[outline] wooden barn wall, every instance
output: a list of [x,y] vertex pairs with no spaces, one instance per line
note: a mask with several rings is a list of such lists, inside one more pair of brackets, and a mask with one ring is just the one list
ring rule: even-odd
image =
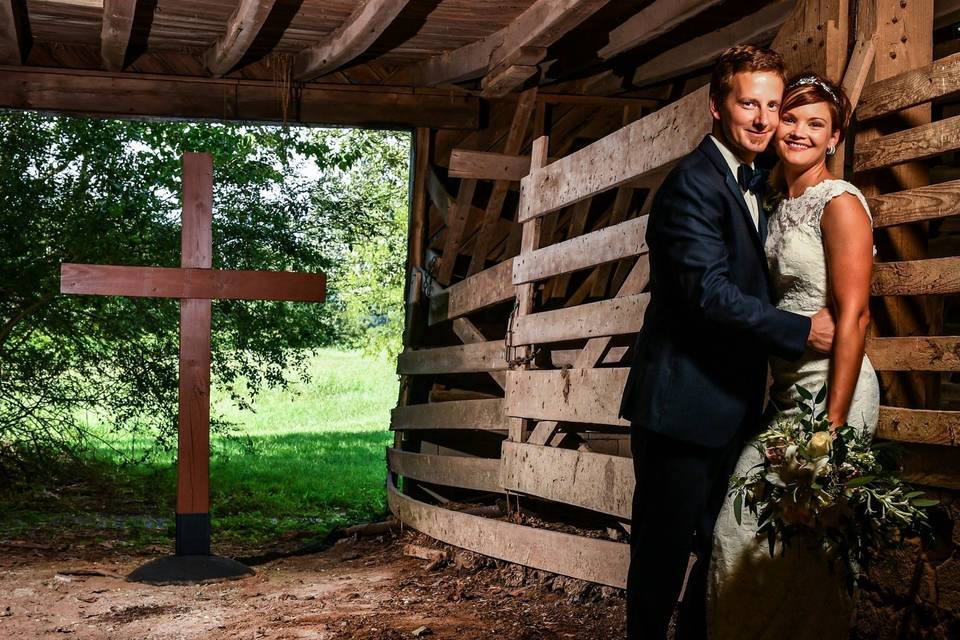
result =
[[[390,424],[396,439],[388,454],[390,507],[401,520],[440,540],[498,558],[610,586],[624,586],[633,476],[627,424],[615,416],[634,338],[642,323],[649,272],[644,233],[650,200],[666,170],[697,144],[710,127],[706,87],[692,86],[676,101],[575,101],[532,91],[490,105],[485,128],[472,132],[417,130],[411,204],[405,349],[398,361],[402,392]],[[960,47],[952,30],[934,28],[932,0],[811,0],[799,3],[773,43],[795,70],[813,69],[840,81],[858,105],[851,134],[833,166],[863,189],[873,210],[879,254],[873,284],[873,323],[866,350],[881,374],[883,397],[878,437],[899,442],[906,450],[904,475],[943,499],[935,518],[942,541],[931,547],[915,541],[872,562],[861,591],[856,637],[876,637],[956,637],[960,626],[960,412],[960,313],[955,302],[960,286],[960,174],[956,154],[960,144]],[[513,513],[506,519],[483,518],[456,510],[465,503],[489,502],[506,497]]]

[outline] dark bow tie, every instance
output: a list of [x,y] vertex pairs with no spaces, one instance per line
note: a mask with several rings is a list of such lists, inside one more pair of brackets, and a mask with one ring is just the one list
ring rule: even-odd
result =
[[741,163],[738,168],[737,177],[739,185],[742,191],[749,191],[755,194],[759,193],[763,186],[766,178],[766,172],[762,169],[758,168],[754,169],[748,165]]

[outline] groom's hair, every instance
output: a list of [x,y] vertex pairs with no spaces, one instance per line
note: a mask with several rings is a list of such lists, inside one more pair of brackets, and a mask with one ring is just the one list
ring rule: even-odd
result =
[[779,75],[785,84],[786,80],[785,64],[781,55],[769,48],[747,44],[733,46],[727,49],[721,54],[713,70],[710,83],[710,95],[718,104],[724,100],[730,92],[733,78],[736,74],[746,72],[770,72]]

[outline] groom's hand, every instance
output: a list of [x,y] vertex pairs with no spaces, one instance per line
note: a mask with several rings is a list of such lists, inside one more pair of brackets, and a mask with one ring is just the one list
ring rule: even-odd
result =
[[811,319],[811,326],[807,341],[807,346],[816,351],[826,354],[831,353],[832,349],[835,327],[834,319],[829,308],[823,306]]

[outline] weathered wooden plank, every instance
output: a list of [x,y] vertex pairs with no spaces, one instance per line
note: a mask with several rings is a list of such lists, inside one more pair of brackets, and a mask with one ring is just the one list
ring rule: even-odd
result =
[[475,129],[479,126],[479,99],[469,96],[453,95],[430,89],[410,89],[376,85],[308,84],[296,95],[298,108],[291,107],[285,114],[279,103],[276,86],[269,81],[204,78],[184,78],[147,74],[118,74],[107,72],[15,67],[0,67],[0,108],[32,109],[61,113],[124,117],[168,117],[276,123],[283,121],[307,124],[338,124],[352,126],[393,126]]
[[711,129],[708,102],[709,87],[705,86],[674,103],[608,135],[588,146],[540,169],[533,171],[521,181],[521,205],[517,219],[522,222],[539,217],[573,203],[640,177],[678,159],[691,151]]
[[370,47],[394,21],[410,0],[361,0],[345,22],[319,42],[298,54],[294,64],[294,78],[301,81],[307,81],[333,71],[354,59]]
[[275,4],[275,0],[240,0],[229,19],[224,33],[204,55],[204,63],[211,74],[217,77],[225,75],[237,65],[253,43]]
[[[478,233],[474,252],[468,270],[469,277],[483,270],[490,251],[495,227],[500,218],[507,192],[511,185],[512,180],[499,179],[494,185],[487,203]],[[520,94],[503,149],[505,156],[517,156],[521,150],[536,102],[538,88],[534,86]],[[529,172],[530,158],[525,158],[526,164],[517,169],[522,172],[516,180],[520,179]]]
[[628,368],[611,368],[607,369],[580,369],[508,371],[506,394],[508,416],[542,420],[629,426],[629,421],[617,417]]
[[955,116],[870,140],[855,145],[854,172],[862,172],[891,166],[916,160],[920,160],[960,149],[960,116]]
[[927,65],[869,85],[863,91],[856,113],[858,120],[863,121],[885,115],[939,98],[952,96],[960,92],[960,52]]
[[507,26],[484,39],[422,61],[402,70],[390,78],[391,82],[418,85],[431,85],[454,82],[476,78],[499,66],[525,47],[549,47],[564,35],[606,4],[610,0],[537,0]]
[[936,445],[918,444],[903,444],[904,451],[902,476],[904,480],[913,484],[951,489],[960,491],[960,476],[957,472],[960,467],[960,449],[953,447],[945,447]]
[[462,242],[468,216],[472,207],[472,202],[477,182],[475,179],[464,179],[460,183],[455,205],[447,217],[447,228],[443,251],[439,263],[437,281],[446,286],[450,283],[454,267]]
[[500,371],[507,369],[504,341],[497,340],[487,342],[417,350],[406,350],[398,356],[398,373],[411,375]]
[[503,488],[624,518],[630,518],[632,496],[635,484],[632,458],[511,442],[507,441],[502,444],[500,482]]
[[137,0],[103,0],[103,15],[101,31],[101,61],[104,68],[110,71],[121,71],[124,66],[125,58],[134,20]]
[[[451,327],[464,344],[484,342],[488,340],[470,320],[461,317],[454,320]],[[491,377],[501,389],[505,388],[505,373],[501,371],[488,372]]]
[[642,327],[644,315],[650,296],[646,292],[624,297],[619,297],[578,306],[533,314],[517,318],[513,330],[513,344],[539,344],[569,340],[635,333]]
[[435,429],[471,429],[495,431],[500,430],[507,431],[507,418],[504,411],[503,400],[498,398],[444,402],[397,407],[392,410],[390,430]]
[[26,55],[26,51],[31,39],[26,3],[12,0],[5,0],[0,3],[0,64],[7,65],[21,65]]
[[457,318],[510,299],[514,297],[514,289],[511,279],[513,260],[509,259],[450,286],[431,300],[431,304],[428,323],[432,325],[450,319]]
[[882,262],[874,265],[871,294],[875,296],[919,295],[940,295],[960,292],[960,257],[942,258],[896,262]]
[[[571,207],[570,220],[567,226],[566,238],[573,239],[583,236],[593,200],[590,197],[577,203]],[[555,277],[553,281],[553,286],[550,292],[550,298],[565,298],[570,279],[570,273],[566,272]]]
[[699,14],[723,0],[656,0],[611,31],[608,36],[608,43],[597,52],[598,57],[605,60],[646,43],[665,33],[681,23]]
[[952,446],[960,446],[960,412],[911,409],[907,408],[881,406],[876,437],[897,441]]
[[475,516],[428,505],[400,493],[388,478],[388,503],[392,513],[402,522],[442,542],[495,558],[579,579],[625,589],[629,557],[629,546],[625,544],[529,527],[508,522]]
[[63,263],[61,267],[61,292],[71,294],[116,295],[124,296],[209,299],[280,300],[321,302],[325,300],[325,275],[287,272],[225,271],[206,269],[195,269],[79,264]]
[[[583,367],[578,367],[578,362],[587,346],[582,349],[555,349],[550,351],[550,361],[552,366],[556,368],[585,368]],[[597,353],[602,354],[594,357],[590,366],[620,364],[629,349],[627,346],[612,347],[606,350],[607,344],[603,344],[604,350],[597,350]],[[598,340],[608,340],[605,338],[595,339]]]
[[463,149],[452,149],[448,174],[451,177],[491,180],[519,181],[528,173],[530,160],[529,156],[520,156],[489,152],[474,151]]
[[500,459],[412,453],[392,448],[387,448],[389,470],[403,476],[430,483],[481,491],[502,492],[499,480]]
[[868,337],[866,341],[866,353],[875,369],[883,371],[960,371],[960,337],[948,336],[917,336],[915,337]]
[[781,0],[764,7],[756,12],[722,28],[711,31],[706,35],[691,39],[656,56],[637,67],[633,76],[633,83],[637,86],[647,85],[708,66],[728,47],[745,42],[759,42],[772,39],[784,21],[797,0]]
[[960,179],[876,196],[867,198],[873,218],[874,227],[879,228],[946,217],[960,214]]
[[647,252],[645,237],[648,217],[644,216],[618,224],[517,256],[513,263],[512,281],[514,285],[543,279],[559,274],[568,273]]

